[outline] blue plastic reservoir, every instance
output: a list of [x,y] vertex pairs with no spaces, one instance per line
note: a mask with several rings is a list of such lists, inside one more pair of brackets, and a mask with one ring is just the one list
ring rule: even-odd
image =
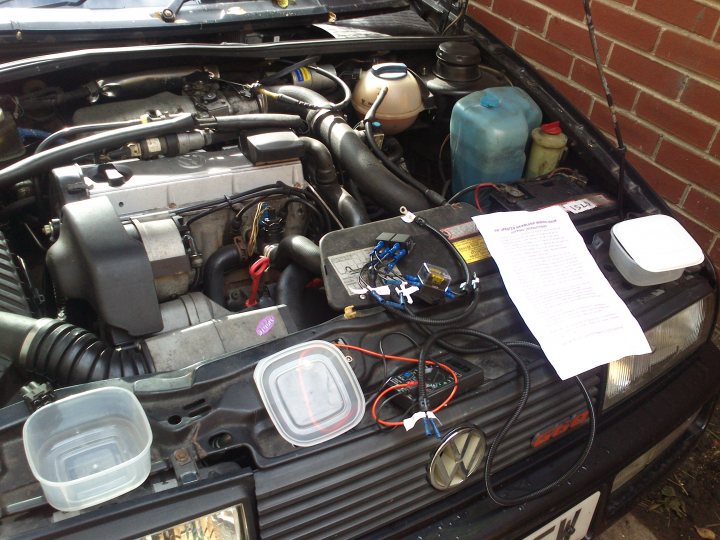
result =
[[525,91],[516,87],[497,87],[471,93],[458,101],[452,110],[450,126],[450,140],[453,168],[452,186],[454,192],[481,182],[506,183],[521,179],[526,159],[526,149],[529,136],[533,129],[540,126],[542,118],[541,110]]

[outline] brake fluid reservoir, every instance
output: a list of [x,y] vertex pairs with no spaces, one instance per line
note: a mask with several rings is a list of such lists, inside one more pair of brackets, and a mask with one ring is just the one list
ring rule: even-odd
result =
[[542,125],[538,128],[533,129],[531,134],[532,140],[532,144],[527,166],[526,177],[530,179],[549,173],[556,169],[561,158],[567,147],[568,137],[561,131],[560,122],[556,121]]
[[362,72],[353,92],[352,97],[353,107],[361,117],[365,115],[372,105],[383,87],[388,86],[388,92],[375,115],[375,119],[381,123],[385,133],[390,135],[399,133],[412,125],[423,108],[421,91],[418,83],[405,64],[399,63],[386,63],[374,65],[370,70]]
[[469,94],[458,101],[453,108],[450,125],[450,140],[453,168],[452,191],[457,192],[468,186],[482,182],[505,183],[521,180],[526,158],[526,149],[530,132],[541,125],[542,114],[540,108],[522,89],[515,87],[496,87]]

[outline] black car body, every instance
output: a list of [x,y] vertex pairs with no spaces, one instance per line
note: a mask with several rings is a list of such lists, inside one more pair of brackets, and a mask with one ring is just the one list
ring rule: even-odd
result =
[[[1,23],[0,105],[26,142],[12,155],[11,137],[3,140],[0,310],[19,318],[0,318],[3,402],[0,417],[0,536],[21,538],[182,537],[231,523],[232,538],[574,538],[597,535],[625,512],[645,489],[662,477],[695,445],[714,409],[720,386],[719,352],[709,339],[717,317],[717,280],[709,259],[672,282],[644,287],[628,284],[608,259],[609,229],[621,219],[671,212],[666,204],[630,165],[619,190],[619,155],[611,143],[518,55],[472,21],[452,23],[465,11],[428,0],[411,5],[392,0],[369,3],[298,1],[285,8],[265,2],[175,5],[174,20],[165,21],[160,8],[139,3],[132,12],[85,5],[87,17],[65,17],[63,7],[41,9],[30,19],[20,7]],[[595,368],[581,376],[598,418],[593,440],[589,442],[589,409],[573,380],[561,381],[540,350],[517,349],[531,377],[528,405],[498,449],[491,480],[500,494],[516,498],[547,484],[553,488],[524,504],[502,507],[489,498],[481,469],[455,468],[450,489],[433,477],[433,458],[467,428],[481,431],[489,444],[515,409],[522,390],[517,366],[502,352],[457,336],[450,345],[475,348],[472,353],[438,350],[442,357],[480,371],[440,413],[442,439],[413,430],[380,428],[368,410],[354,429],[312,447],[293,446],[273,427],[252,376],[258,361],[293,345],[315,340],[414,357],[427,333],[365,298],[346,310],[327,255],[373,244],[381,232],[415,232],[398,218],[399,202],[441,228],[465,225],[478,210],[466,203],[444,205],[435,200],[451,172],[445,140],[454,102],[473,91],[511,84],[524,89],[542,111],[544,121],[559,120],[571,142],[560,171],[498,191],[484,205],[493,211],[540,208],[600,195],[608,206],[573,219],[597,264],[647,334],[654,353]],[[151,476],[139,487],[103,504],[71,513],[57,511],[46,502],[23,453],[22,427],[32,411],[52,401],[104,386],[121,386],[136,394],[153,428]],[[315,64],[328,67],[352,88],[362,70],[382,62],[407,64],[419,79],[424,109],[409,129],[378,144],[404,172],[393,173],[382,164],[352,126],[362,126],[362,117],[348,106],[338,112],[304,107],[257,93],[256,82],[301,101],[341,101],[342,92],[325,78],[319,93],[289,90],[291,71]],[[478,306],[462,325],[508,342],[534,342],[491,259],[472,266],[480,281]],[[352,349],[343,351],[370,404],[396,367]],[[258,294],[259,309],[273,317],[272,332],[252,317],[256,307],[244,302],[251,293],[247,244],[251,238],[272,255]],[[256,197],[242,210],[237,194],[267,184],[282,201],[251,229]],[[449,266],[454,282],[462,277],[446,251],[428,235],[413,248],[421,260]],[[51,133],[77,124],[126,123],[61,133],[44,151],[33,153]],[[463,310],[463,300],[427,307],[426,316],[448,316]],[[557,485],[590,442],[590,450],[578,471]],[[332,179],[324,184],[321,170],[328,155]],[[412,175],[425,188],[415,189],[397,175]],[[388,405],[387,417],[402,417],[406,409]],[[144,128],[175,121],[174,127],[151,133]],[[142,224],[157,220],[164,226],[150,233]],[[339,193],[360,205],[343,209]],[[200,142],[191,142],[189,134],[207,133]],[[160,184],[166,204],[155,203]],[[145,113],[144,125],[131,121]]]

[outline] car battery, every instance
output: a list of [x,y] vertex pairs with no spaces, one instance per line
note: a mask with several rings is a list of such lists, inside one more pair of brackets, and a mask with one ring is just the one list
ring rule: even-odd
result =
[[[374,305],[375,301],[370,295],[359,292],[364,288],[360,278],[361,270],[368,264],[380,238],[394,239],[398,235],[407,235],[411,240],[411,248],[396,265],[400,274],[418,276],[426,267],[439,267],[447,271],[450,283],[457,288],[466,278],[457,259],[443,243],[427,230],[413,223],[405,223],[400,216],[343,230],[330,232],[321,239],[320,248],[325,289],[329,305],[340,312],[347,306],[364,307]],[[442,232],[452,243],[468,264],[471,272],[481,276],[497,271],[484,242],[471,218],[480,212],[467,203],[458,203],[418,212],[417,215]]]
[[598,225],[598,221],[606,223],[606,219],[612,221],[617,215],[618,210],[616,201],[600,191],[593,188],[585,177],[574,173],[557,173],[549,176],[511,184],[499,185],[497,190],[492,190],[491,197],[494,203],[494,209],[500,209],[510,211],[532,211],[556,205],[561,206],[568,214],[578,230],[582,232],[586,227]]

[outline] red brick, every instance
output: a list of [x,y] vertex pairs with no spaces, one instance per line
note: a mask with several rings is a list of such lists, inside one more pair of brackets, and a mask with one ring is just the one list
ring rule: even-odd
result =
[[566,81],[558,77],[554,74],[540,67],[539,70],[545,78],[563,94],[579,111],[585,115],[588,114],[592,100],[589,94],[573,86]]
[[674,216],[684,227],[698,243],[703,250],[707,251],[710,247],[715,236],[715,233],[703,225],[693,219],[682,214],[678,211],[674,212]]
[[680,200],[688,185],[662,169],[656,164],[640,154],[631,151],[628,155],[629,161],[638,171],[643,177],[663,198],[672,203],[677,204]]
[[679,27],[710,39],[720,16],[720,11],[691,0],[639,0],[636,6],[636,10],[643,12]]
[[682,109],[673,106],[670,102],[662,100],[645,93],[641,93],[636,108],[637,116],[649,122],[678,137],[684,141],[702,149],[707,147],[715,130],[715,126],[689,114]]
[[695,189],[691,189],[683,205],[683,209],[699,221],[715,229],[720,229],[720,199],[714,197]]
[[585,21],[585,15],[582,1],[554,0],[542,0],[543,5],[544,5],[576,20],[581,21]]
[[691,70],[715,79],[720,79],[720,47],[700,40],[691,38],[672,31],[666,31],[662,36],[655,54],[660,57]]
[[687,150],[665,138],[661,145],[655,161],[684,178],[716,194],[720,194],[720,164],[711,159],[707,155],[703,156]]
[[[658,132],[640,124],[635,118],[618,110],[618,116],[621,128],[622,134],[626,144],[646,155],[651,154],[654,150],[660,137]],[[597,100],[591,114],[590,118],[592,122],[607,133],[614,139],[614,131],[609,110],[606,104]]]
[[[597,69],[594,63],[588,63],[577,59],[572,70],[571,78],[578,83],[604,99],[605,95],[602,87]],[[606,71],[606,77],[616,104],[626,109],[631,109],[638,91],[636,87],[610,74]]]
[[[489,8],[492,4],[492,0],[473,0],[474,3],[481,4],[488,7]],[[469,13],[471,11],[474,6],[470,5],[468,9]]]
[[571,55],[555,46],[524,31],[520,30],[516,39],[515,48],[518,52],[535,61],[565,76],[569,75],[572,59]]
[[719,159],[720,159],[720,135],[717,135],[715,140],[709,152],[711,155]]
[[720,121],[720,91],[695,79],[691,79],[687,85],[681,97],[682,103],[699,112]]
[[[554,17],[550,21],[547,34],[548,39],[571,50],[575,53],[594,60],[592,49],[586,28]],[[604,64],[607,58],[610,46],[610,41],[602,36],[598,36],[598,45],[601,58]]]
[[494,12],[497,14],[528,28],[540,33],[544,31],[546,20],[548,16],[546,11],[538,7],[523,0],[499,0],[494,5]]
[[470,17],[479,22],[497,37],[507,44],[512,44],[516,31],[516,27],[509,23],[504,19],[497,16],[475,5],[471,5],[468,9],[468,13]]
[[620,10],[606,4],[594,3],[592,8],[595,25],[598,32],[615,37],[620,41],[627,43],[644,50],[649,51],[653,49],[660,33],[660,26],[636,17],[633,10],[626,9]]
[[645,57],[631,50],[616,44],[608,64],[610,68],[630,79],[669,97],[674,98],[678,95],[683,86],[684,76],[682,72],[665,66],[651,59]]

